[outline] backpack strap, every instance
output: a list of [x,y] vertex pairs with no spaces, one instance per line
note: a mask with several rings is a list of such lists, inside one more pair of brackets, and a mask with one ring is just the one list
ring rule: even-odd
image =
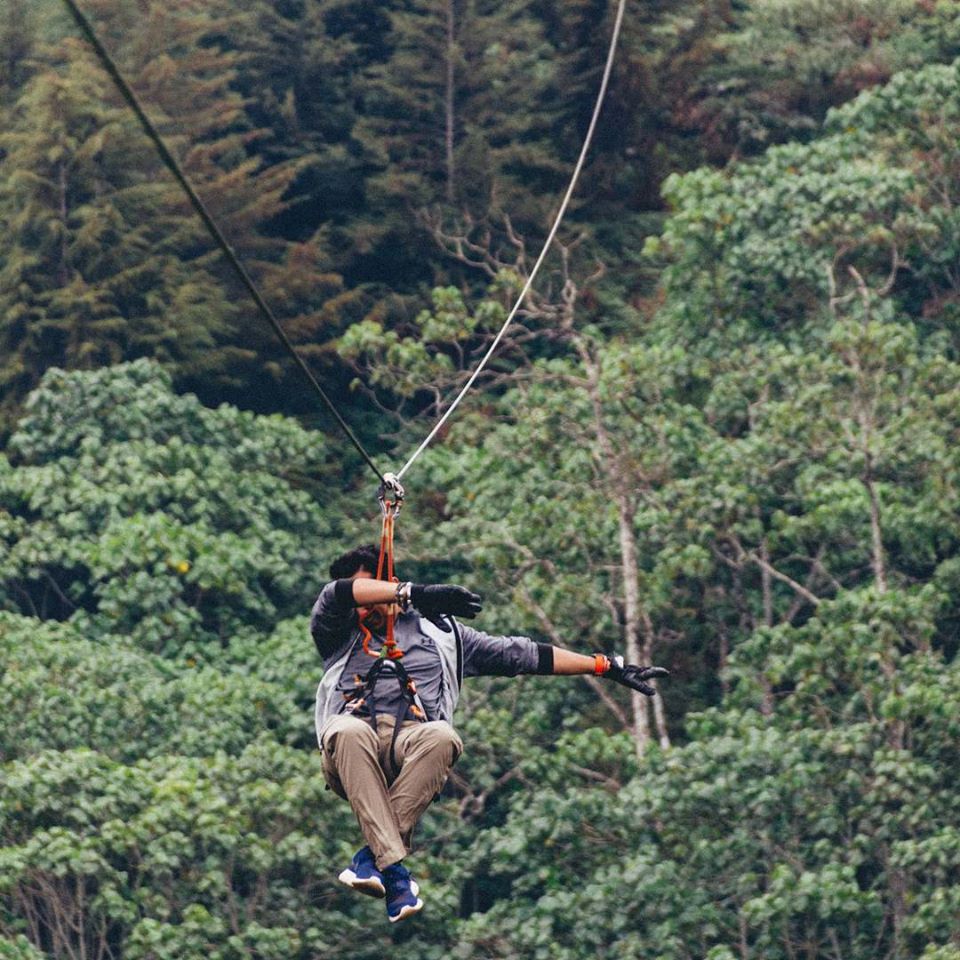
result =
[[459,625],[453,617],[447,617],[447,622],[451,625],[455,639],[456,649],[456,671],[458,688],[462,688],[464,666],[463,643]]

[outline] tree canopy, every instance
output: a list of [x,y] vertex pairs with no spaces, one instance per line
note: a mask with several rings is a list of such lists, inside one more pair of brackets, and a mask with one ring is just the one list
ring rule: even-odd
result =
[[[349,808],[324,788],[312,727],[312,695],[321,672],[306,618],[333,556],[376,535],[375,484],[346,443],[314,411],[125,109],[53,0],[6,0],[0,20],[0,345],[0,684],[7,710],[0,739],[0,959],[250,960],[393,956],[402,949],[429,960],[638,958],[664,960],[960,960],[960,807],[957,800],[960,681],[960,357],[957,328],[960,161],[960,10],[955,2],[631,2],[610,96],[578,200],[539,279],[485,375],[411,473],[398,535],[400,577],[464,583],[485,594],[482,628],[670,667],[651,701],[591,678],[490,678],[467,683],[456,721],[467,750],[420,826],[414,867],[428,908],[402,931],[383,930],[380,911],[335,882],[358,840]],[[590,115],[612,2],[269,0],[128,4],[91,0],[88,11],[298,345],[385,470],[413,449],[488,346],[529,272]]]

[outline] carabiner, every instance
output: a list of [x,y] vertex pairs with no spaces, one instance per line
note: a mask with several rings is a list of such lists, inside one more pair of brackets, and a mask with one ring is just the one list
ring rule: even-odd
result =
[[378,500],[383,515],[396,517],[402,508],[405,495],[404,488],[395,474],[391,473],[383,474],[383,480],[378,489]]

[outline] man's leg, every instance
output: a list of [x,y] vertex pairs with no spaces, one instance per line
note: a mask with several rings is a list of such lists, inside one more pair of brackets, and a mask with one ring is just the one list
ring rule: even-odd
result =
[[[444,721],[433,721],[425,723],[409,723],[404,725],[397,738],[395,754],[399,771],[389,788],[389,795],[399,832],[407,854],[412,851],[412,836],[416,825],[424,811],[442,787],[451,769],[463,750],[462,741],[452,726]],[[384,765],[391,776],[396,772],[389,767],[389,739],[386,744],[387,754]],[[384,743],[381,738],[381,750]]]
[[403,859],[406,851],[379,756],[379,739],[368,722],[349,715],[341,715],[331,722],[323,736],[323,770],[331,789],[350,803],[364,837],[375,857],[377,868],[382,869]]

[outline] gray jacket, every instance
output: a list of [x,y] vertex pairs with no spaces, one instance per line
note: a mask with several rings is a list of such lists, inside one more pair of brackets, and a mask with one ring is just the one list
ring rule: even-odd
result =
[[[537,673],[543,660],[541,646],[529,638],[520,636],[492,636],[448,618],[445,624],[451,629],[443,630],[412,608],[395,619],[395,637],[401,650],[423,642],[427,638],[440,661],[441,670],[431,672],[439,677],[439,689],[423,688],[421,677],[408,665],[425,703],[437,704],[435,719],[451,722],[458,699],[463,678],[471,676],[511,676]],[[337,599],[334,581],[324,587],[313,606],[310,622],[311,634],[324,663],[324,674],[317,689],[315,719],[318,742],[331,719],[344,711],[345,703],[340,685],[345,667],[361,646],[362,638],[356,608]]]

